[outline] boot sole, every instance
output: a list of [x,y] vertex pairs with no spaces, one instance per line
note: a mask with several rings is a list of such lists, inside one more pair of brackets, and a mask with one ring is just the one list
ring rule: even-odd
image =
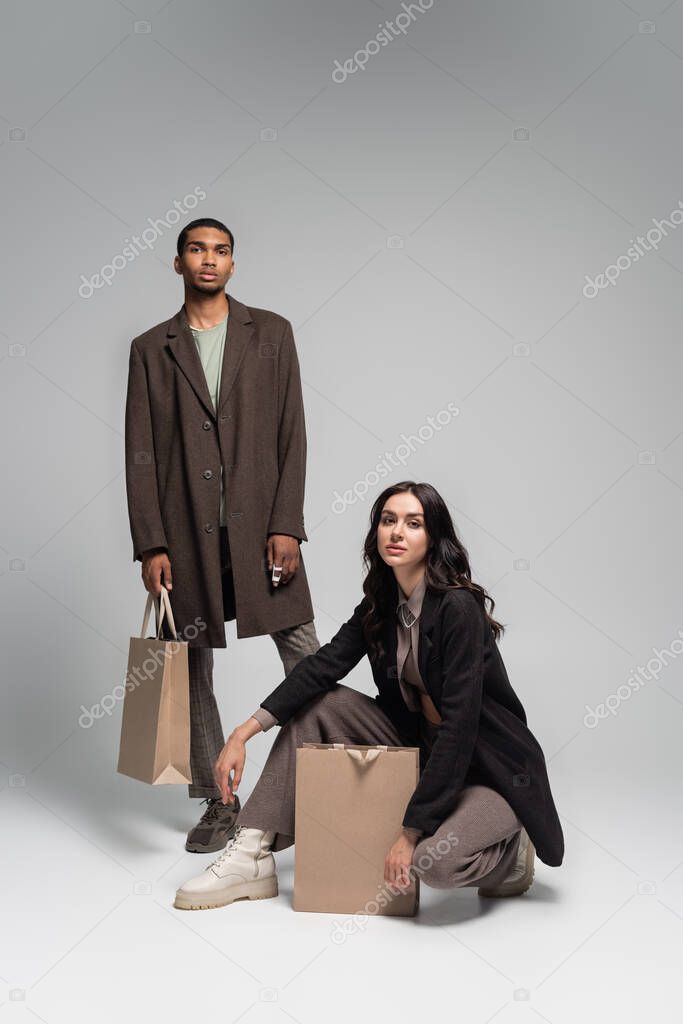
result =
[[478,888],[478,895],[485,898],[496,898],[522,895],[531,887],[535,872],[535,849],[532,843],[529,841],[526,853],[526,862],[524,875],[516,882],[507,884],[503,883],[498,887],[492,889]]
[[234,836],[237,828],[236,822],[228,831],[225,835],[224,839],[215,842],[209,845],[197,843],[191,843],[186,840],[185,850],[189,852],[200,853],[211,853],[216,852],[222,849],[227,845],[227,841]]
[[176,894],[173,906],[178,909],[185,910],[195,910],[212,909],[226,906],[243,899],[256,900],[276,897],[279,893],[277,878],[273,877],[232,887],[229,893],[218,894],[213,897],[206,895],[197,898],[181,896],[180,892]]

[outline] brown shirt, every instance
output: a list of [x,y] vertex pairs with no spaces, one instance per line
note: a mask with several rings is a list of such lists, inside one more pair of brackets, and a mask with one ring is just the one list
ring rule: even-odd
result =
[[421,712],[432,724],[439,724],[442,719],[427,692],[417,664],[419,637],[419,619],[426,587],[424,574],[408,598],[399,585],[399,601],[397,607],[397,669],[399,684],[404,701],[410,710]]

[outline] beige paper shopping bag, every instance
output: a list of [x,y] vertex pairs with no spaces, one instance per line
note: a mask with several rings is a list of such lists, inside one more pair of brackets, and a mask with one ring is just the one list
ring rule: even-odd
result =
[[405,809],[419,779],[419,748],[346,744],[303,743],[296,753],[295,853],[294,909],[298,911],[412,916],[417,912],[419,900],[419,878],[414,878],[409,888],[397,893],[384,880],[384,863],[387,854],[400,833]]
[[[167,590],[163,586],[155,608],[157,628],[155,637],[145,637],[154,596],[148,593],[140,637],[131,637],[130,641],[117,772],[150,784],[186,784],[191,782],[190,763],[190,736],[188,643],[178,640]],[[165,613],[174,639],[167,641],[160,638]]]

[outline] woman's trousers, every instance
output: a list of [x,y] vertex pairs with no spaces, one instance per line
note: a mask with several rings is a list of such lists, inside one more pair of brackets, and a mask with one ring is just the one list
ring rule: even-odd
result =
[[[273,851],[282,850],[294,844],[296,751],[304,742],[403,745],[394,725],[374,699],[352,688],[337,683],[332,689],[306,703],[279,730],[263,770],[249,798],[245,801],[237,818],[237,824],[276,832]],[[440,889],[478,885],[495,886],[504,879],[515,862],[522,823],[504,797],[488,786],[477,784],[463,786],[453,810],[432,835],[423,835],[416,844],[412,860],[416,875],[428,886]],[[423,718],[422,734],[428,750],[439,729]]]

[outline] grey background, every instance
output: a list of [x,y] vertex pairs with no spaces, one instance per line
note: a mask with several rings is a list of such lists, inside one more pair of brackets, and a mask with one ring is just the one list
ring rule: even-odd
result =
[[[676,228],[590,300],[583,286],[683,201],[679,121],[683,68],[683,3],[436,2],[343,83],[331,78],[402,7],[381,2],[76,2],[18,4],[4,10],[0,66],[3,221],[0,365],[4,498],[0,531],[4,697],[0,805],[8,839],[1,862],[5,909],[14,916],[1,941],[0,1024],[9,1011],[52,1022],[147,1013],[186,1020],[199,994],[219,1000],[224,1019],[314,1021],[342,971],[349,987],[337,992],[327,1019],[345,1019],[360,1004],[369,1012],[423,1013],[419,985],[378,987],[374,972],[416,962],[412,926],[377,920],[342,948],[331,945],[327,918],[292,915],[288,902],[271,901],[267,930],[257,904],[180,920],[169,909],[174,888],[203,861],[181,853],[184,833],[197,815],[182,789],[144,787],[114,773],[121,709],[84,730],[77,718],[124,678],[128,638],[139,631],[145,595],[132,558],[125,501],[123,419],[129,340],[177,311],[184,297],[171,263],[181,225],[201,214],[225,220],[237,235],[234,297],[281,313],[293,322],[301,366],[309,442],[305,555],[321,642],[333,635],[361,597],[361,547],[372,499],[385,483],[407,478],[431,481],[446,497],[479,579],[496,598],[496,613],[509,627],[501,646],[510,676],[544,750],[567,844],[566,863],[557,871],[540,866],[532,893],[479,924],[473,892],[423,897],[431,979],[453,977],[473,1020],[612,1018],[673,1020],[673,968],[680,969],[683,881],[680,805],[681,663],[676,658],[591,729],[584,717],[682,633],[680,520],[683,509],[683,418],[680,400],[683,231]],[[283,676],[269,637],[236,642],[230,624],[227,650],[216,655],[216,685],[226,731],[244,719]],[[78,288],[196,187],[204,199],[87,299]],[[382,481],[367,474],[451,401],[460,412]],[[254,739],[243,787],[248,793],[275,734]],[[367,663],[347,680],[372,693]],[[333,498],[348,489],[356,499],[338,512]],[[428,1009],[445,1005],[436,985]]]

